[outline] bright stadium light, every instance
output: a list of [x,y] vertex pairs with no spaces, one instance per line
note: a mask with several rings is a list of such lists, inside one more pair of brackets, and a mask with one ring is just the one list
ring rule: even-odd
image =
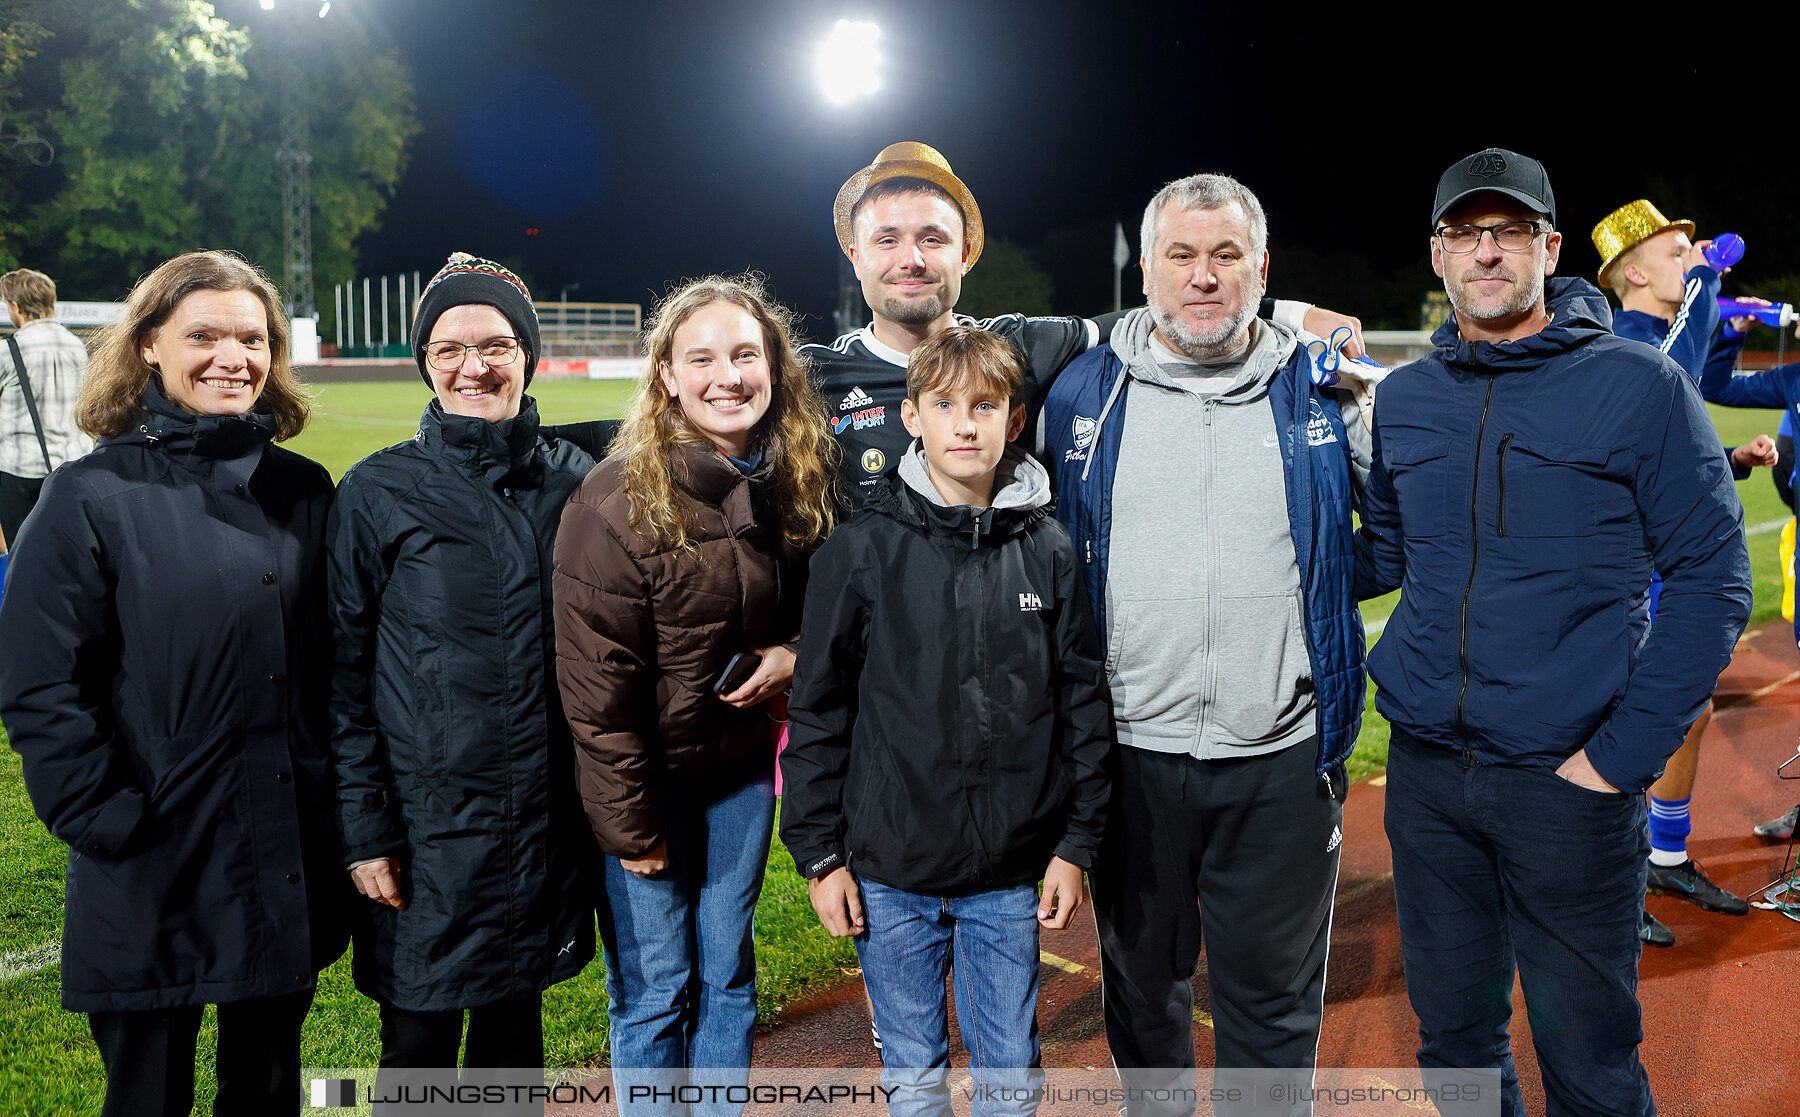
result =
[[839,19],[819,50],[816,67],[824,94],[833,104],[842,104],[857,97],[871,95],[880,88],[880,53],[877,46],[881,30],[873,23]]

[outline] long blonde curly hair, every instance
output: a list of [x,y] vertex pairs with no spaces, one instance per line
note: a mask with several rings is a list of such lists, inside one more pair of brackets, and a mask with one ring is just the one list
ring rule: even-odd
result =
[[677,491],[671,450],[677,445],[708,442],[687,420],[679,400],[671,396],[660,379],[660,368],[672,364],[676,331],[696,312],[717,301],[730,302],[747,312],[763,330],[772,381],[770,408],[751,433],[751,443],[772,465],[766,488],[785,542],[801,550],[813,549],[827,537],[837,519],[836,476],[841,451],[830,431],[826,409],[806,363],[793,346],[794,314],[769,297],[759,276],[747,274],[733,277],[709,276],[688,282],[665,297],[654,310],[643,335],[647,359],[628,412],[609,450],[625,454],[624,491],[631,504],[630,526],[665,549],[682,550],[694,547]]

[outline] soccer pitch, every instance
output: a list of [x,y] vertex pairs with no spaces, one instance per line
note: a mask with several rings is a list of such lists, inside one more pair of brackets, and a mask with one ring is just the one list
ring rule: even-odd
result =
[[[284,445],[323,464],[337,481],[349,467],[374,451],[411,438],[417,430],[422,411],[432,397],[422,380],[385,382],[341,382],[310,385],[316,394],[312,416],[304,433]],[[527,392],[537,401],[541,423],[562,424],[622,416],[636,382],[620,380],[535,380]]]
[[[103,1074],[83,1017],[60,1010],[57,957],[66,847],[48,835],[30,811],[16,754],[0,749],[0,1115],[92,1113],[102,1092]],[[767,880],[757,914],[759,1011],[765,1021],[809,991],[838,980],[856,961],[848,940],[831,940],[820,928],[786,851],[776,842],[771,852]],[[419,381],[316,384],[315,412],[306,432],[286,445],[324,464],[335,479],[372,451],[412,437],[430,392]],[[348,955],[322,974],[303,1040],[302,1065],[318,1067],[374,1066],[378,1050],[376,1009],[351,986]],[[607,1052],[603,966],[597,960],[578,977],[549,989],[544,1000],[546,1059],[551,1067],[605,1063]],[[1757,597],[1751,624],[1778,622],[1781,588],[1775,525],[1787,517],[1764,470],[1737,486],[1745,505]],[[623,412],[633,385],[623,381],[539,381],[531,387],[544,423],[565,423],[615,417]],[[1714,419],[1727,445],[1775,431],[1779,414],[1715,408]],[[1352,767],[1353,778],[1378,772],[1385,763],[1388,733],[1371,702]],[[208,1110],[215,1090],[211,1062],[216,1033],[210,1010],[201,1036],[197,1109]],[[1373,644],[1394,603],[1393,595],[1364,604]]]

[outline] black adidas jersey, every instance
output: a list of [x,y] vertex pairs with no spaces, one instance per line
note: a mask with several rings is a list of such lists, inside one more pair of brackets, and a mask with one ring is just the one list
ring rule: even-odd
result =
[[[840,337],[831,345],[807,345],[800,350],[819,374],[832,426],[842,448],[841,484],[859,507],[875,478],[896,464],[911,442],[900,417],[900,402],[905,399],[908,357],[877,340],[869,326]],[[1005,336],[1020,347],[1026,358],[1027,378],[1024,388],[1029,430],[1056,374],[1071,360],[1095,343],[1099,329],[1085,318],[1027,316],[1012,314],[980,321],[957,315],[957,325],[974,326]]]

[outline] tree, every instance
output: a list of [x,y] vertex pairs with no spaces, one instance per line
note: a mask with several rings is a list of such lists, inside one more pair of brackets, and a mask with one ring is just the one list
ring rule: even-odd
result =
[[[0,243],[0,267],[26,262],[52,274],[71,298],[117,299],[141,273],[173,254],[199,247],[231,248],[263,266],[281,282],[281,174],[274,157],[279,138],[280,89],[269,47],[217,15],[207,0],[13,0],[0,2],[0,135],[26,135],[39,145],[28,150],[0,142],[0,178],[13,186],[0,194],[0,225],[18,230],[14,238]],[[409,79],[395,58],[379,53],[349,24],[325,42],[282,41],[282,47],[304,50],[312,131],[313,252],[316,281],[324,287],[355,275],[355,238],[375,227],[405,166],[408,143],[418,130]],[[54,151],[48,166],[32,166],[29,156]]]
[[1013,243],[997,238],[989,238],[975,267],[965,276],[957,306],[959,312],[978,318],[985,318],[1013,312],[1035,315],[1050,314],[1052,287],[1048,273],[1038,266],[1024,249]]

